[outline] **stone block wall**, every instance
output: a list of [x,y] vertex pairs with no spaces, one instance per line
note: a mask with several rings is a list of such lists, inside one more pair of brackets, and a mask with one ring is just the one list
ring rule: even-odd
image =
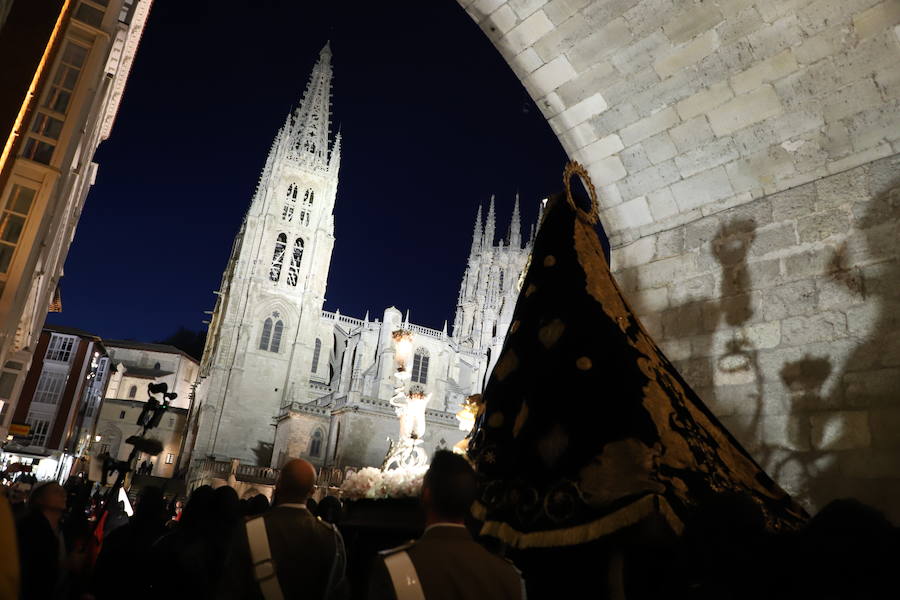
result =
[[896,0],[459,0],[522,81],[570,157],[585,164],[600,192],[601,218],[611,243],[613,269],[639,315],[692,385],[774,476],[813,510],[836,496],[856,496],[900,516],[900,391],[898,300],[898,216],[896,187],[900,174],[900,3]]
[[688,225],[642,238],[639,243],[650,258],[636,263],[618,262],[617,281],[655,340],[703,399],[771,475],[814,511],[833,498],[853,496],[882,508],[900,521],[900,220],[900,156],[874,162],[699,219]]

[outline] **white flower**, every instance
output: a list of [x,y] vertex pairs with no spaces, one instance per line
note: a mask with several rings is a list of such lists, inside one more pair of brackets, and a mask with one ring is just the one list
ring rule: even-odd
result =
[[427,465],[418,467],[408,467],[386,471],[381,471],[372,467],[368,467],[348,476],[341,487],[342,495],[348,499],[356,499],[367,498],[371,499],[392,498],[417,497],[420,493],[425,472],[427,471]]

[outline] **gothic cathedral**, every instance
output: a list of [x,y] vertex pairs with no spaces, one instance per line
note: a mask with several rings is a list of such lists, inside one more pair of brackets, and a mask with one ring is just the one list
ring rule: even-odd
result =
[[495,244],[495,219],[493,198],[484,221],[479,208],[469,259],[462,280],[452,334],[413,324],[392,306],[378,318],[355,318],[322,310],[335,236],[333,214],[338,184],[341,141],[339,132],[332,142],[329,127],[331,52],[326,44],[314,68],[300,106],[287,118],[275,137],[250,206],[234,242],[210,323],[201,369],[204,380],[199,389],[188,448],[194,461],[210,457],[222,460],[236,458],[245,464],[279,467],[287,458],[302,457],[319,466],[380,466],[388,447],[388,436],[397,437],[398,420],[388,400],[392,397],[393,332],[402,328],[413,333],[412,382],[430,397],[424,443],[429,454],[439,447],[451,447],[462,438],[455,415],[466,396],[480,392],[502,346],[518,293],[518,282],[530,252],[531,238],[523,246],[517,198],[507,238]]

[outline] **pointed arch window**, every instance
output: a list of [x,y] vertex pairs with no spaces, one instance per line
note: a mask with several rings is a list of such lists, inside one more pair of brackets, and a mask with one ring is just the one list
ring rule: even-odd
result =
[[280,320],[276,321],[274,326],[271,344],[269,350],[272,352],[279,352],[283,331],[283,322]]
[[276,311],[264,320],[259,345],[259,349],[277,353],[280,349],[280,345],[283,333],[284,325],[279,313]]
[[413,359],[413,364],[411,377],[411,381],[422,384],[427,384],[428,369],[430,358],[427,348],[418,348],[415,353]]
[[266,318],[263,325],[260,341],[259,349],[264,350],[268,350],[270,343],[273,324],[272,318]]
[[291,261],[288,272],[287,279],[287,283],[292,286],[297,286],[299,275],[300,266],[302,258],[304,243],[301,238],[296,238],[294,246]]
[[324,436],[321,429],[317,429],[313,434],[310,442],[309,453],[310,457],[320,457],[322,449],[322,443]]
[[296,205],[298,194],[298,186],[292,183],[288,188],[285,203],[283,210],[282,219],[290,222],[292,219]]
[[318,364],[321,352],[321,341],[318,337],[315,341],[314,352],[312,362],[311,372],[314,373],[317,371]]
[[284,255],[286,248],[287,239],[286,234],[282,233],[278,237],[275,245],[272,263],[270,270],[269,277],[271,281],[275,282],[279,281],[284,260]]

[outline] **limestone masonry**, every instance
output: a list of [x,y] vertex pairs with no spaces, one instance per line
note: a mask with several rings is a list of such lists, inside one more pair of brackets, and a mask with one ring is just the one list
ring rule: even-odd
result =
[[612,268],[644,323],[704,399],[775,478],[813,510],[836,497],[853,496],[887,511],[896,522],[900,517],[900,184],[900,4],[898,0],[459,0],[523,82],[571,158],[585,163],[600,191],[601,218],[612,243]]

